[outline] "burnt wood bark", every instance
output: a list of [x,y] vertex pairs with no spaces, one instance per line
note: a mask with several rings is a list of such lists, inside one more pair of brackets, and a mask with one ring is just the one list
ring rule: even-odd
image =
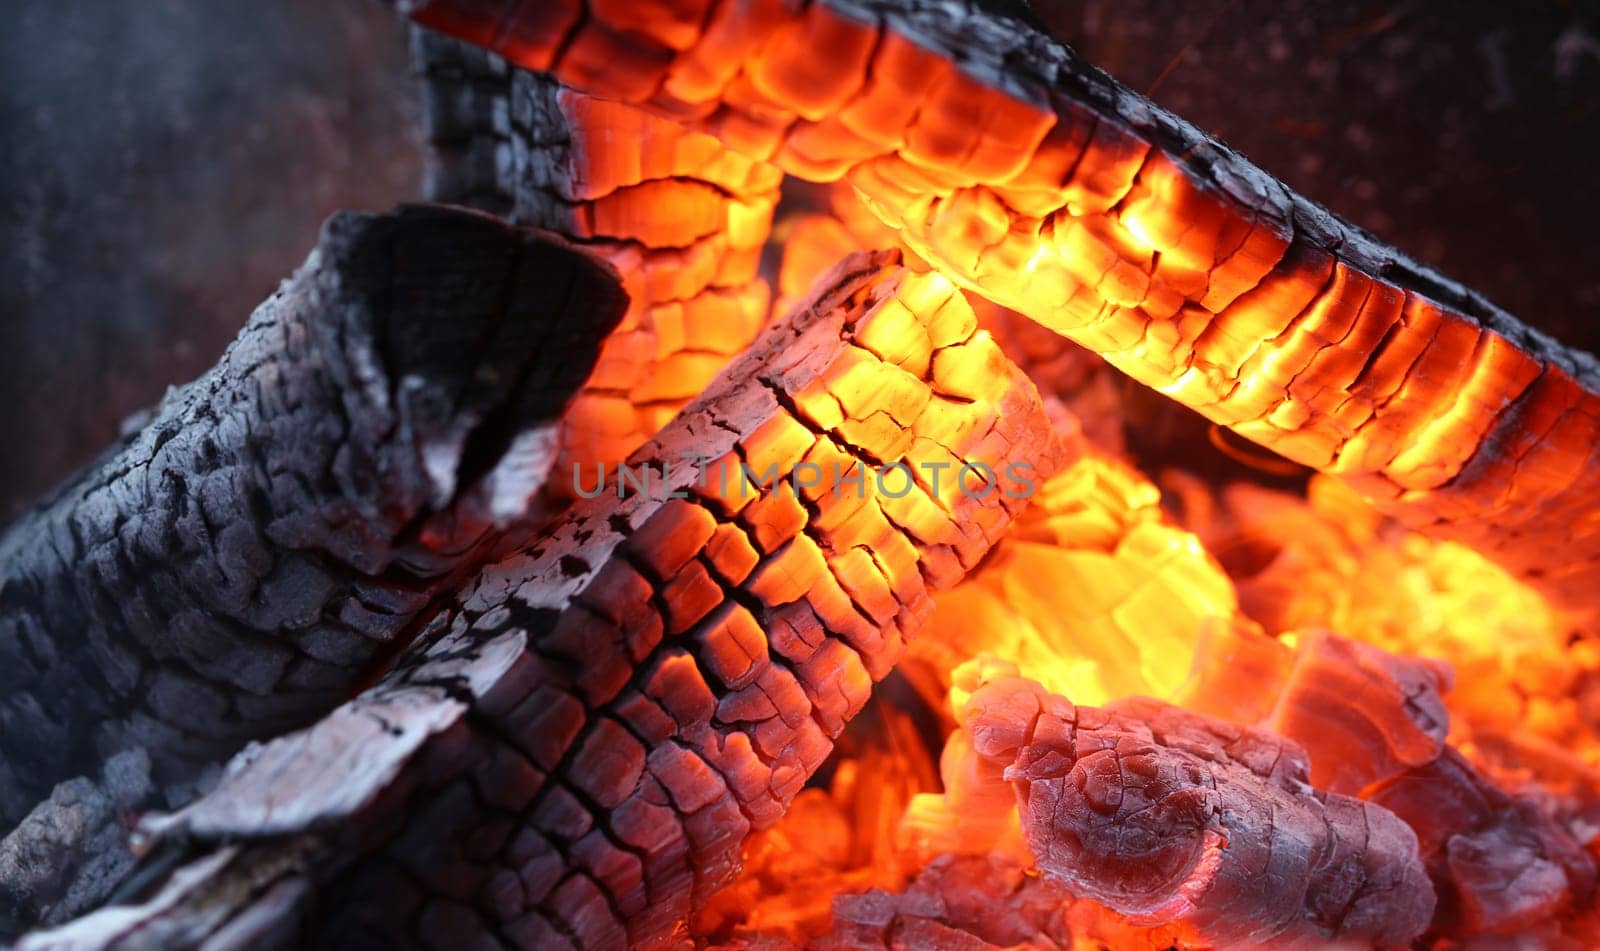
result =
[[[190,857],[137,904],[107,909],[23,943],[23,947],[446,946],[608,949],[670,941],[695,906],[730,878],[746,834],[777,821],[929,609],[932,592],[975,566],[1024,500],[1019,486],[912,487],[905,493],[834,494],[823,487],[722,482],[727,466],[788,477],[804,461],[862,472],[874,465],[964,458],[994,467],[1025,462],[1043,478],[1060,454],[1038,393],[981,332],[958,291],[936,276],[912,276],[884,256],[846,261],[810,303],[774,327],[630,462],[663,472],[654,491],[605,493],[579,502],[518,554],[488,568],[456,601],[437,638],[419,644],[376,686],[314,726],[239,758],[216,790],[171,817],[146,822],[143,833]],[[680,464],[683,451],[707,454],[704,466]]]
[[504,181],[512,163],[512,127],[509,104],[512,67],[494,53],[424,29],[410,27],[410,52],[412,67],[421,92],[424,169],[423,194],[431,200],[478,208],[509,219],[515,207],[515,196]]
[[1220,143],[1108,78],[1048,36],[973,0],[822,0],[809,4],[530,2],[515,0],[395,0],[416,21],[482,45],[584,91],[629,102],[717,136],[732,147],[804,178],[851,181],[914,250],[954,278],[1101,353],[1118,368],[1294,461],[1339,475],[1412,528],[1474,545],[1573,608],[1600,607],[1600,527],[1592,503],[1600,487],[1600,363],[1527,327],[1465,287],[1407,258],[1303,198]]
[[733,152],[716,140],[622,103],[600,101],[455,39],[416,29],[412,51],[422,84],[428,156],[428,198],[483,207],[516,222],[564,234],[609,259],[621,273],[631,304],[562,422],[557,468],[620,462],[700,392],[722,366],[752,340],[768,316],[769,292],[758,271],[782,174],[777,168]]
[[79,776],[61,783],[0,842],[0,941],[10,940],[28,926],[62,922],[101,903],[127,875],[136,861],[129,848],[132,818],[162,801],[151,779],[149,757],[138,748],[111,756],[97,776]]
[[[500,541],[535,519],[556,423],[626,303],[611,267],[563,241],[462,209],[417,205],[390,215],[339,214],[330,219],[306,264],[259,308],[211,372],[170,394],[144,424],[0,537],[0,820],[7,831],[60,781],[100,774],[101,764],[122,751],[142,750],[160,794],[137,805],[178,804],[201,769],[251,741],[303,725],[342,701],[405,643],[416,620]],[[0,872],[8,913],[25,922],[60,898],[37,873],[14,867]],[[48,802],[21,838],[58,826]],[[7,840],[12,855],[28,852],[27,842]]]

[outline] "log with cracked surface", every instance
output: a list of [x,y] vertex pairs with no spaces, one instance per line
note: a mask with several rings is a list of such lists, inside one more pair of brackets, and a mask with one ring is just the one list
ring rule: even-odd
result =
[[1124,372],[1295,461],[1338,475],[1413,528],[1471,544],[1574,608],[1593,609],[1600,586],[1600,525],[1592,501],[1600,484],[1600,363],[1539,334],[1466,289],[1344,223],[1186,123],[1104,76],[1050,37],[975,0],[814,0],[808,3],[652,0],[623,4],[600,0],[393,0],[419,23],[476,43],[588,93],[629,103],[717,137],[730,148],[806,179],[850,181],[912,248],[947,275],[1099,352]]
[[[672,941],[692,909],[732,875],[744,836],[778,820],[930,608],[932,589],[954,583],[978,562],[1061,453],[1036,390],[980,330],[960,291],[939,275],[909,273],[891,253],[847,258],[806,305],[768,331],[629,463],[637,474],[654,465],[661,481],[649,492],[619,486],[578,502],[520,553],[486,570],[460,597],[447,623],[377,685],[309,730],[277,740],[238,759],[216,790],[173,816],[145,823],[146,834],[202,853],[165,878],[141,904],[110,908],[25,942],[23,947],[337,944],[358,939],[430,947],[461,945],[604,949]],[[995,473],[981,481],[957,473],[963,463]],[[702,455],[699,465],[680,465],[684,451]]]
[[[767,318],[769,290],[758,271],[783,173],[769,163],[748,158],[714,140],[623,103],[601,100],[562,87],[550,77],[512,68],[496,55],[418,28],[413,34],[413,57],[423,82],[429,165],[428,198],[480,207],[516,222],[564,234],[611,261],[621,273],[630,304],[561,425],[556,473],[618,463],[661,427],[753,338]],[[549,483],[557,495],[572,496],[570,477]]]
[[214,369],[168,396],[145,423],[37,509],[7,527],[0,548],[0,824],[7,829],[61,780],[97,773],[104,758],[142,747],[160,784],[180,783],[245,743],[304,724],[337,704],[401,646],[412,622],[482,560],[502,531],[537,517],[536,493],[550,465],[554,427],[624,305],[609,267],[565,242],[462,210],[416,205],[392,215],[335,215],[303,268],[258,309]]
[[1276,734],[1219,721],[1144,697],[1119,700],[1103,708],[1079,707],[1004,669],[965,669],[956,677],[965,692],[957,716],[964,732],[965,780],[946,772],[952,808],[992,807],[1013,795],[1027,848],[1041,870],[1078,896],[1101,903],[1135,925],[1175,929],[1184,946],[1307,948],[1339,943],[1402,946],[1423,935],[1432,917],[1436,899],[1411,828],[1380,805],[1312,787],[1305,750]]

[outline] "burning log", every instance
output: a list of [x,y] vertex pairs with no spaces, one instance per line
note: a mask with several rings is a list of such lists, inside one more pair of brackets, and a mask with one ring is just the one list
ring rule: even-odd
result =
[[912,248],[948,275],[1082,343],[1134,377],[1295,461],[1341,476],[1386,511],[1419,530],[1469,543],[1573,607],[1592,608],[1600,584],[1600,528],[1591,503],[1600,484],[1600,364],[1522,325],[1474,293],[1389,249],[1296,194],[1219,143],[1094,70],[1048,36],[966,0],[824,0],[806,5],[531,2],[515,0],[396,0],[418,22],[500,52],[515,64],[551,73],[578,90],[634,104],[715,135],[732,148],[804,178],[851,181]]
[[[974,685],[957,715],[970,743],[977,782],[1014,790],[1024,837],[1039,867],[1073,893],[1101,903],[1136,925],[1178,927],[1187,942],[1219,947],[1311,947],[1346,941],[1401,946],[1423,934],[1431,918],[1436,900],[1419,855],[1417,837],[1399,817],[1374,804],[1312,787],[1303,749],[1275,735],[1214,720],[1143,697],[1119,701],[1103,709],[1079,707],[1025,679],[990,674]],[[956,786],[958,795],[994,796],[976,786]]]
[[[60,781],[100,773],[100,764],[122,751],[141,750],[171,805],[200,770],[253,740],[303,725],[347,698],[377,664],[403,647],[412,624],[438,596],[484,559],[503,528],[535,518],[534,498],[550,464],[554,425],[624,303],[609,268],[563,243],[463,211],[418,206],[387,216],[338,215],[329,220],[307,264],[256,312],[213,371],[169,395],[147,423],[5,532],[0,557],[0,821],[7,832]],[[6,918],[25,922],[59,899],[35,859],[4,872]],[[32,837],[72,838],[81,824],[48,804],[2,851],[32,851]],[[148,778],[128,805],[152,806]],[[76,865],[75,849],[62,846],[59,860]],[[112,800],[135,794],[108,786]]]
[[556,471],[619,462],[659,429],[753,338],[767,317],[768,287],[757,273],[782,175],[777,168],[730,151],[715,140],[629,106],[565,89],[548,77],[510,68],[500,57],[418,29],[412,45],[424,85],[430,156],[429,196],[437,200],[466,203],[571,237],[610,260],[621,272],[631,305],[604,346],[594,370],[562,422]]
[[[1054,399],[1071,412],[1070,426],[1077,428],[1098,451],[1115,455],[1124,451],[1124,407],[1115,382],[1126,379],[1096,355],[1030,319],[973,293],[967,294],[983,329],[990,331],[1005,351],[1029,376],[1046,400]],[[785,302],[800,299],[820,274],[841,257],[854,251],[898,247],[913,259],[915,252],[905,248],[898,232],[884,225],[869,209],[855,189],[842,181],[823,186],[811,185],[785,190],[785,202],[806,209],[801,214],[786,214],[776,227],[774,239],[782,244],[777,306],[784,313]],[[926,262],[914,260],[917,269],[928,269]],[[1057,425],[1068,422],[1064,414]]]
[[[147,835],[202,854],[167,877],[141,906],[109,908],[23,947],[232,944],[356,940],[435,945],[496,938],[515,946],[606,948],[665,940],[733,872],[744,836],[778,819],[930,608],[931,588],[951,584],[976,564],[1025,499],[1028,467],[1047,475],[1060,453],[1035,390],[977,328],[960,292],[938,275],[911,275],[887,255],[846,261],[812,302],[770,331],[629,463],[635,473],[656,472],[654,488],[583,498],[520,553],[484,571],[430,638],[373,688],[313,727],[240,758],[215,791],[173,816],[144,825]],[[834,491],[859,475],[875,481],[896,467],[907,476],[871,492]],[[697,453],[702,467],[678,465],[681,452]],[[961,464],[993,474],[976,483]]]

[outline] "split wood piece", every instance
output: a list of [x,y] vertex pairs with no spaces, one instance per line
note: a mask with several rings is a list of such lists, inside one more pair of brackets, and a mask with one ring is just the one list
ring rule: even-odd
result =
[[1178,927],[1187,943],[1223,947],[1321,947],[1330,942],[1370,942],[1383,947],[1406,945],[1425,932],[1436,902],[1412,830],[1394,814],[1372,803],[1312,787],[1305,750],[1280,736],[1211,719],[1145,697],[1118,701],[1104,708],[1080,707],[1026,679],[994,670],[984,671],[957,713],[974,764],[968,774],[1014,795],[1024,838],[1040,869],[1076,895],[1101,903],[1137,926]]
[[[462,596],[446,633],[407,657],[377,686],[312,728],[242,757],[212,793],[171,817],[146,823],[146,835],[211,851],[172,875],[142,905],[106,909],[23,947],[233,944],[380,940],[389,945],[609,949],[671,940],[696,907],[733,875],[745,836],[778,820],[930,608],[932,588],[953,584],[977,564],[1025,501],[1027,479],[1047,477],[1060,452],[1035,389],[980,330],[958,289],[938,275],[911,275],[890,254],[848,258],[807,306],[774,327],[629,463],[629,472],[656,471],[650,490],[613,486],[576,504],[522,553],[488,569]],[[983,485],[953,477],[963,461],[998,473]],[[952,467],[939,488],[928,474],[941,464]],[[859,495],[849,476],[867,478]]]
[[1297,631],[1294,651],[1248,627],[1218,625],[1208,629],[1199,650],[1192,694],[1182,702],[1237,723],[1255,720],[1309,751],[1312,783],[1378,803],[1404,820],[1415,832],[1440,901],[1432,931],[1459,937],[1523,932],[1579,914],[1593,905],[1597,864],[1550,800],[1507,794],[1446,742],[1450,720],[1441,693],[1451,685],[1450,671],[1435,661],[1393,655],[1375,647],[1323,632]]
[[574,470],[618,463],[660,428],[751,340],[768,317],[768,285],[757,275],[782,175],[773,165],[743,157],[715,140],[621,103],[603,101],[563,88],[550,78],[510,67],[500,57],[419,28],[413,35],[414,58],[423,81],[429,156],[429,198],[487,208],[520,223],[546,228],[576,239],[612,261],[622,273],[631,304],[562,424],[553,491],[570,498]]
[[[248,741],[302,726],[349,697],[377,664],[400,649],[420,612],[485,557],[499,530],[534,517],[531,506],[550,463],[555,424],[625,305],[612,268],[560,239],[513,227],[475,212],[417,205],[390,215],[335,214],[303,268],[258,309],[212,371],[168,395],[149,421],[7,530],[0,545],[0,815],[6,831],[61,781],[96,774],[118,751],[143,749],[158,787],[179,787]],[[10,894],[8,900],[35,907],[51,896]]]
[[660,0],[622,4],[601,0],[393,0],[418,21],[499,51],[515,64],[551,72],[575,89],[632,103],[715,135],[734,149],[805,178],[851,181],[912,248],[947,275],[1093,349],[1126,373],[1296,462],[1340,476],[1409,527],[1472,545],[1573,608],[1600,607],[1600,363],[1529,328],[1474,293],[1339,220],[1198,130],[1100,73],[1049,36],[969,0],[818,0],[806,4]]

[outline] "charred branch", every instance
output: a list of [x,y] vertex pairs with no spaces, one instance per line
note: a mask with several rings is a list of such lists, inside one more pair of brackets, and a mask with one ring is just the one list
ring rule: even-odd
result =
[[[528,522],[552,456],[553,428],[625,304],[609,267],[563,242],[471,212],[418,205],[391,215],[336,215],[301,271],[260,307],[212,371],[168,396],[147,423],[7,531],[0,548],[0,815],[7,831],[62,780],[101,774],[101,765],[123,751],[141,750],[163,795],[119,806],[177,805],[201,769],[254,740],[303,725],[341,702],[405,643],[416,620],[510,529]],[[7,897],[24,921],[62,896],[25,861],[3,873]],[[23,855],[53,825],[48,802],[38,822],[23,825],[0,849]]]

